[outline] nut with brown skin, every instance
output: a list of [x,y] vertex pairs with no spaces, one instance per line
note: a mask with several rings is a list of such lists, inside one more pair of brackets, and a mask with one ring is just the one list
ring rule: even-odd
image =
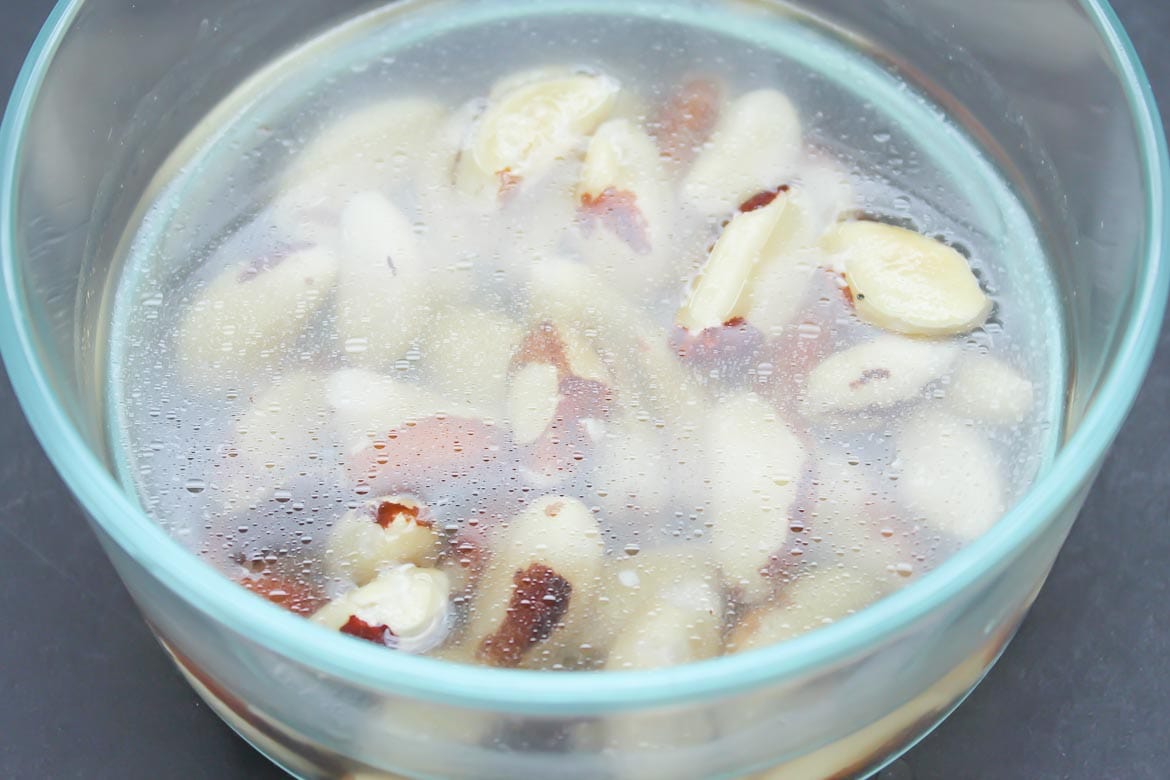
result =
[[805,407],[807,413],[814,416],[849,414],[869,409],[885,408],[923,398],[923,388],[948,373],[959,352],[954,344],[915,340],[893,335],[882,335],[874,339],[831,355],[812,370],[808,377]]
[[574,498],[552,495],[539,499],[497,531],[492,540],[492,562],[480,580],[469,617],[465,642],[475,649],[480,661],[503,666],[524,666],[533,654],[563,648],[587,638],[587,619],[595,601],[603,554],[600,529],[590,510]]
[[409,563],[424,567],[434,565],[438,557],[441,539],[428,508],[415,497],[407,495],[390,495],[363,502],[357,507],[344,513],[332,529],[325,555],[326,572],[332,577],[349,579],[362,586],[375,578],[379,570],[396,564]]

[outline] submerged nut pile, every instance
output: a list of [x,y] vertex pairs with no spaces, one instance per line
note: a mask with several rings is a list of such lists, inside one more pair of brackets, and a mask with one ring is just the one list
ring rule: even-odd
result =
[[[895,523],[924,524],[955,544],[984,532],[1006,507],[998,458],[976,420],[986,425],[1016,425],[1032,412],[1032,384],[1004,361],[966,349],[952,337],[982,326],[993,307],[965,258],[946,243],[857,214],[848,178],[835,161],[806,146],[796,106],[776,89],[760,89],[731,97],[712,79],[690,79],[657,103],[610,75],[588,69],[544,68],[502,78],[489,93],[453,110],[423,97],[364,105],[326,126],[287,167],[279,194],[260,216],[275,239],[264,256],[231,263],[201,287],[175,337],[183,371],[193,385],[245,382],[244,376],[273,376],[234,426],[239,481],[222,493],[242,510],[312,468],[299,459],[312,443],[325,438],[338,442],[340,461],[329,466],[359,495],[333,521],[320,566],[292,587],[272,570],[247,571],[244,584],[333,630],[403,651],[504,667],[650,669],[778,642],[859,609],[899,585],[912,558],[892,530]],[[894,458],[866,469],[844,467],[839,431],[885,431]],[[328,323],[328,358],[302,360],[289,371],[290,355],[318,355],[304,343],[311,323]]]

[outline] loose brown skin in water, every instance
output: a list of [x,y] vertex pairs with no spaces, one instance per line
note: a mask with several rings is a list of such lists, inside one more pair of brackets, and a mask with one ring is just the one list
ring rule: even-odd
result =
[[517,667],[528,650],[549,638],[568,610],[573,586],[551,568],[543,564],[535,563],[524,569],[516,571],[513,577],[513,591],[504,621],[496,631],[481,642],[477,654],[480,659],[494,666]]
[[648,254],[651,249],[648,223],[637,202],[637,197],[634,192],[608,187],[596,197],[588,193],[582,195],[579,210],[579,219],[587,236],[599,224],[603,228],[611,231],[637,254]]
[[718,83],[710,79],[692,78],[681,85],[678,90],[662,107],[652,127],[653,134],[657,140],[663,156],[680,163],[686,163],[694,158],[699,147],[709,139],[718,119],[722,90]]

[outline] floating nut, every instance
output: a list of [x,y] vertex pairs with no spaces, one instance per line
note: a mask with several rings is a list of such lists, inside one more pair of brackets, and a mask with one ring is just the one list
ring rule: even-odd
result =
[[693,285],[688,299],[676,317],[677,324],[692,332],[721,326],[748,313],[750,302],[750,284],[759,267],[773,258],[797,247],[802,236],[803,214],[792,202],[787,193],[781,192],[767,206],[737,214],[725,228]]
[[959,352],[954,344],[919,341],[895,335],[883,335],[872,340],[831,355],[814,368],[808,376],[806,408],[813,415],[848,413],[873,408],[883,408],[920,398],[926,385],[947,373]]
[[474,643],[480,660],[496,666],[518,666],[536,650],[549,651],[581,639],[596,598],[597,584],[602,569],[603,551],[600,528],[590,509],[576,499],[556,495],[540,498],[499,530],[493,542],[491,566],[483,574],[469,617],[467,640]]
[[742,393],[717,403],[708,415],[706,443],[710,458],[712,541],[715,557],[730,585],[741,590],[743,599],[750,602],[766,596],[774,586],[765,569],[776,555],[784,551],[789,525],[788,513],[797,496],[799,482],[808,465],[807,455],[799,439],[768,403],[751,393]]
[[315,181],[331,191],[333,198],[359,188],[398,183],[425,156],[429,144],[444,122],[446,111],[441,104],[428,98],[406,97],[382,101],[358,110],[345,111],[341,118],[328,125],[306,145],[294,159],[282,178],[290,187],[309,181]]
[[474,128],[456,167],[456,183],[460,189],[471,194],[499,194],[541,175],[557,159],[569,153],[606,118],[619,88],[619,84],[608,76],[577,74],[565,76],[553,76],[520,83],[494,97]]
[[508,373],[512,357],[522,340],[524,332],[520,324],[500,313],[477,307],[451,307],[438,311],[422,341],[422,367],[427,377],[444,397],[474,408],[494,412],[503,410],[508,386]]
[[405,564],[383,572],[368,584],[348,592],[323,607],[311,619],[328,628],[411,653],[422,653],[440,645],[448,633],[449,589],[446,575],[437,570],[416,567],[412,564]]
[[604,361],[615,393],[629,409],[637,409],[665,418],[678,418],[697,408],[701,394],[687,370],[677,359],[668,342],[666,330],[655,323],[620,292],[583,264],[559,258],[550,258],[529,268],[532,320],[552,322],[561,333],[575,332],[584,335]]
[[340,440],[348,453],[358,452],[370,446],[372,441],[410,423],[441,415],[456,418],[483,420],[485,416],[478,410],[465,404],[449,401],[417,384],[399,380],[363,369],[342,369],[331,373],[325,384],[326,399],[337,426]]
[[410,563],[420,566],[435,566],[441,540],[428,509],[415,497],[404,495],[391,495],[365,502],[343,514],[334,526],[325,555],[326,572],[330,577],[350,579],[359,585],[365,585],[375,578],[379,570],[397,564]]
[[[668,186],[663,164],[654,141],[645,131],[627,119],[614,119],[602,125],[590,141],[577,190],[578,220],[582,227],[585,245],[600,244],[615,255],[610,273],[628,270],[625,266],[633,266],[644,275],[657,276],[661,272],[662,252],[654,253],[654,249],[664,249],[665,229],[670,222]],[[590,260],[601,260],[599,252],[589,252]],[[617,239],[614,246],[602,236]]]
[[874,567],[854,565],[849,558],[843,564],[811,574],[803,574],[785,588],[778,605],[764,604],[745,615],[732,630],[726,645],[727,652],[736,653],[776,644],[832,623],[868,606],[893,590],[897,585],[894,575]]
[[965,258],[955,250],[942,243],[909,230],[877,222],[859,221],[843,223],[826,236],[824,244],[827,250],[840,256],[859,317],[881,328],[911,335],[936,336],[963,333],[983,324],[993,305],[981,289]]
[[703,214],[711,215],[732,213],[738,205],[759,192],[773,188],[789,178],[802,146],[800,121],[797,111],[789,99],[778,91],[766,89],[747,93],[734,101],[720,119],[708,144],[695,161],[683,184],[683,199]]
[[998,359],[989,356],[963,352],[946,392],[947,405],[959,415],[995,424],[1021,424],[1034,407],[1034,389],[1032,384],[1015,369]]
[[651,669],[679,665],[719,655],[722,643],[723,605],[720,592],[711,582],[693,576],[655,591],[652,603],[630,621],[614,642],[606,661],[606,669]]
[[988,441],[976,430],[948,414],[935,409],[927,409],[909,421],[896,439],[897,456],[902,468],[898,483],[905,505],[915,518],[921,518],[937,530],[967,540],[977,537],[989,529],[1006,509],[1000,468]]
[[341,242],[343,261],[337,304],[337,331],[348,358],[361,365],[387,367],[404,354],[426,329],[434,312],[434,297],[416,236],[409,219],[379,192],[364,192],[351,199],[341,213]]
[[187,310],[178,334],[178,346],[184,374],[193,377],[212,377],[221,381],[225,374],[257,369],[280,354],[282,349],[293,342],[329,297],[337,274],[338,263],[335,253],[315,246],[261,264],[226,269],[200,290],[195,301]]
[[519,444],[531,444],[540,438],[554,420],[560,400],[558,372],[556,366],[546,363],[529,363],[519,369],[513,377],[508,391],[507,416],[512,428],[514,441]]

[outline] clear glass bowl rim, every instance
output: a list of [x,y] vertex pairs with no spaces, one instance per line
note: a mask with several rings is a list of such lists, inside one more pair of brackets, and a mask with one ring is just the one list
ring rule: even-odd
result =
[[111,540],[168,589],[227,628],[279,654],[375,692],[473,708],[545,715],[570,715],[667,706],[744,691],[815,673],[888,637],[957,596],[984,572],[1036,537],[1090,478],[1132,405],[1153,356],[1170,288],[1170,269],[1165,258],[1166,185],[1170,178],[1166,142],[1149,82],[1128,37],[1105,0],[1079,0],[1108,49],[1136,127],[1140,163],[1146,183],[1146,225],[1140,282],[1111,366],[1078,429],[1062,447],[1050,469],[992,529],[920,580],[861,612],[794,640],[751,652],[653,671],[566,674],[473,667],[391,652],[320,628],[235,585],[181,546],[144,514],[105,468],[70,421],[36,355],[14,247],[18,162],[29,115],[52,59],[85,0],[59,0],[34,42],[13,88],[0,131],[0,265],[5,289],[0,307],[0,350],[22,407],[44,449],[70,489]]

